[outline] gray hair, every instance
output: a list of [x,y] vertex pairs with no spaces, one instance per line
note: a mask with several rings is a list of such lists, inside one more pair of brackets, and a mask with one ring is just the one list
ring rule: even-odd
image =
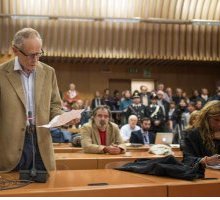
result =
[[130,115],[128,119],[129,122],[131,119],[139,120],[138,119],[136,115]]
[[111,111],[109,107],[110,106],[104,105],[100,105],[95,108],[93,110],[91,115],[92,117],[91,116],[92,121],[94,121],[94,117],[95,117],[99,109],[100,110],[107,110],[107,111],[109,115],[109,120],[111,121],[112,120]]
[[39,33],[35,30],[31,28],[24,28],[20,30],[15,34],[15,35],[12,42],[12,45],[17,47],[18,48],[22,48],[24,40],[24,39],[33,38],[39,38],[42,42],[42,39]]

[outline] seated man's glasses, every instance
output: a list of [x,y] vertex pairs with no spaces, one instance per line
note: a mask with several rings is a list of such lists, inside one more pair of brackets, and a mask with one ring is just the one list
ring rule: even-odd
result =
[[19,53],[20,52],[25,56],[28,58],[32,59],[36,57],[38,58],[42,56],[43,56],[44,52],[42,48],[41,51],[42,52],[31,54],[27,54],[20,49],[14,45],[14,46],[18,51],[19,49]]

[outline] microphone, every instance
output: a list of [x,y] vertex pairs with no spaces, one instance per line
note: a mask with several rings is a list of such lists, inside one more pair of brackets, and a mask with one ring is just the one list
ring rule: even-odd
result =
[[30,111],[28,111],[28,118],[29,126],[33,125],[33,119],[32,112]]
[[32,112],[30,111],[28,111],[28,115],[27,119],[29,124],[28,127],[28,133],[32,135],[32,145],[34,145],[33,134],[34,134],[34,130],[33,119]]
[[34,137],[35,131],[35,127],[33,123],[33,116],[31,111],[28,111],[28,115],[27,119],[29,124],[27,127],[27,131],[31,136],[32,154],[32,158],[33,158],[32,162],[32,166],[31,170],[20,170],[20,180],[29,180],[31,181],[44,183],[47,181],[48,175],[46,171],[44,170],[37,170],[36,167],[36,141],[36,137]]
[[29,129],[29,134],[31,134],[32,146],[33,162],[32,168],[30,172],[30,174],[33,178],[34,177],[37,175],[37,172],[35,164],[35,153],[36,155],[35,149],[36,147],[34,139],[34,130],[33,119],[32,112],[30,111],[28,111],[28,115]]

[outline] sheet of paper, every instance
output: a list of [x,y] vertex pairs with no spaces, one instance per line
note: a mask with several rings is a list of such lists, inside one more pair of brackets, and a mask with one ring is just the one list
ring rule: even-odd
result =
[[48,124],[37,126],[39,127],[50,128],[59,127],[66,124],[71,121],[75,119],[80,119],[81,117],[81,113],[85,110],[83,109],[79,110],[72,110],[68,112],[65,112],[61,115],[54,117]]

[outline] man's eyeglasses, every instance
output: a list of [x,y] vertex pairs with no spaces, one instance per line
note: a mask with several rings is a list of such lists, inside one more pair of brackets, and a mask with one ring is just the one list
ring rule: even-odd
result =
[[19,53],[20,52],[25,56],[32,59],[36,57],[38,57],[38,58],[42,56],[43,56],[44,52],[42,48],[40,53],[28,54],[27,54],[20,49],[18,47],[14,46],[18,51],[19,49]]

